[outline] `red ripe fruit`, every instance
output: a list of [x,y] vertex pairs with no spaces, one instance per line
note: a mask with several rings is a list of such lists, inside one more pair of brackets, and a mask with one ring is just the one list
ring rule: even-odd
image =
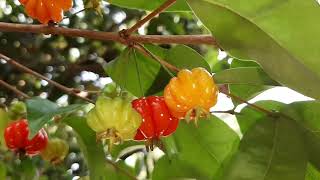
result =
[[178,119],[171,116],[170,112],[165,102],[163,97],[155,96],[148,96],[150,97],[145,97],[138,99],[132,101],[132,105],[135,110],[139,112],[143,119],[141,124],[134,139],[137,140],[149,140],[153,141],[154,140],[158,141],[162,136],[167,136],[173,133],[176,129],[178,125],[179,121]]
[[9,124],[8,127],[5,129],[4,136],[6,144],[9,149],[18,153],[25,153],[26,155],[33,156],[38,154],[46,147],[48,140],[47,134],[44,129],[42,129],[37,133],[33,139],[29,140],[28,137],[29,133],[28,122],[26,119],[22,119]]

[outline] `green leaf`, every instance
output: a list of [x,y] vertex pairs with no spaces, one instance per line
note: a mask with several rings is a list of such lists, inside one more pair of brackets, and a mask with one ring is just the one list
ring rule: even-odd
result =
[[[166,172],[169,168],[171,173],[167,173],[165,179],[171,179],[184,177],[185,178],[208,179],[219,176],[223,168],[237,147],[239,142],[239,138],[236,133],[232,130],[222,121],[214,116],[211,116],[207,119],[203,119],[199,120],[197,128],[194,124],[188,124],[182,120],[177,130],[173,135],[174,142],[166,143],[166,152],[173,152],[170,156],[166,155],[162,163],[156,165],[153,176],[154,179],[160,179],[164,176],[162,172]],[[186,169],[186,171],[179,170],[179,168]],[[169,147],[168,144],[172,144]],[[178,153],[174,155],[176,151]]]
[[[206,53],[204,57],[207,62],[212,70],[213,70],[213,68],[217,63],[222,62],[218,60],[218,57],[219,53],[218,49],[209,49],[207,53]],[[215,72],[214,70],[213,72]]]
[[105,159],[105,153],[104,155],[102,144],[96,142],[96,133],[92,130],[89,127],[86,122],[86,119],[82,117],[73,116],[69,116],[69,117],[64,118],[62,122],[73,128],[73,129],[76,133],[78,136],[77,137],[81,150],[83,153],[88,166],[90,177],[90,179],[95,180],[106,179],[114,174],[113,170],[108,168],[107,167],[107,163]]
[[[241,110],[240,114],[238,114],[236,115],[238,123],[240,127],[242,134],[244,134],[250,129],[260,120],[265,116],[265,114],[254,109],[248,106],[245,107],[245,108]],[[253,104],[261,107],[270,111],[279,111],[283,106],[284,108],[285,104],[275,101],[271,101],[270,100],[266,101],[260,101]]]
[[[161,65],[154,60],[150,58],[145,56],[139,52],[134,49],[126,48],[121,54],[118,58],[109,63],[106,67],[106,71],[109,76],[118,84],[123,88],[127,90],[137,97],[141,97],[147,95],[148,90],[153,88],[153,82],[155,82],[158,74],[161,70]],[[159,84],[163,84],[160,81]]]
[[[140,97],[149,95],[160,94],[171,78],[168,72],[155,60],[150,58],[131,48],[126,48],[119,57],[108,64],[105,68],[108,75],[118,84],[122,87],[130,92],[135,96]],[[186,46],[177,46],[169,50],[164,49],[156,46],[149,45],[145,47],[155,55],[175,66],[179,68],[186,68],[191,69],[195,67],[203,67],[210,70],[209,66],[203,58],[202,56],[192,49]]]
[[316,23],[320,15],[319,4],[313,0],[297,0],[283,1],[267,0],[251,2],[251,1],[240,2],[237,0],[187,0],[187,1],[197,16],[202,22],[212,33],[217,40],[220,46],[231,55],[240,59],[250,59],[255,60],[261,65],[265,72],[269,74],[271,78],[286,86],[316,99],[320,98],[320,83],[315,83],[320,81],[320,62],[315,58],[320,57],[319,45],[320,39],[320,23]]
[[[199,170],[195,168],[191,165],[186,164],[182,161],[176,158],[172,159],[166,156],[164,156],[156,162],[155,168],[151,178],[154,180],[168,180],[187,179],[210,179],[206,176],[204,176],[202,172],[199,172]],[[170,169],[170,173],[168,173],[169,168]]]
[[259,85],[269,85],[274,86],[279,85],[276,81],[272,80],[261,68],[257,67],[242,67],[240,68],[233,68],[218,72],[213,76],[216,83],[219,84],[240,84]]
[[36,135],[41,128],[47,123],[52,120],[53,117],[57,115],[61,115],[67,113],[71,113],[83,107],[85,105],[81,104],[74,104],[69,106],[63,107],[58,107],[58,105],[46,99],[35,97],[36,98],[29,99],[26,101],[27,111],[27,117],[29,125],[30,132],[28,138],[30,139]]
[[[214,76],[215,82],[219,84],[229,84],[229,88],[231,93],[244,99],[249,100],[263,91],[279,85],[279,84],[268,76],[258,64],[253,61],[242,61],[234,59],[231,64],[231,69],[227,69],[222,71],[218,71]],[[239,105],[237,101],[233,101],[235,105]]]
[[177,45],[169,50],[167,55],[165,59],[167,61],[171,64],[174,65],[180,69],[184,68],[191,69],[198,67],[202,67],[206,69],[210,72],[211,72],[211,69],[209,65],[201,55],[193,49],[187,46],[181,45]]
[[8,124],[10,120],[9,117],[9,113],[3,109],[1,107],[0,110],[0,135],[1,133],[0,140],[0,149],[6,150],[7,148],[7,146],[5,144],[5,140],[3,135]]
[[238,179],[253,180],[279,180],[283,179],[298,180],[304,179],[307,163],[307,157],[302,136],[294,121],[289,120],[282,118],[275,119],[264,116],[256,125],[245,134],[240,144],[240,147],[238,152],[230,163],[224,174],[224,180],[234,180]]
[[120,157],[119,156],[128,152],[133,151],[137,149],[141,149],[145,147],[144,142],[142,141],[125,141],[118,145],[113,146],[109,152],[112,157],[116,159]]
[[304,102],[299,102],[293,103],[287,106],[281,110],[281,114],[282,113],[288,116],[297,121],[304,133],[304,136],[308,151],[309,155],[309,160],[316,168],[320,169],[320,159],[319,155],[320,149],[320,124],[319,120],[320,114],[320,102],[318,101],[308,101]]
[[15,162],[13,169],[18,173],[15,175],[18,175],[17,179],[21,179],[25,180],[34,179],[36,176],[37,178],[37,168],[35,163],[31,158],[27,157],[22,157],[20,162],[16,163]]
[[[91,180],[106,180],[110,179],[117,180],[121,180],[130,179],[127,175],[122,172],[130,169],[121,161],[117,162],[113,162],[113,165],[107,162],[105,152],[104,154],[102,143],[96,142],[96,133],[88,126],[84,117],[74,116],[68,116],[61,121],[73,128],[77,135],[78,142],[83,153],[89,170],[89,175]],[[120,171],[114,167],[115,165],[124,171]],[[133,170],[127,172],[132,174]],[[113,161],[108,161],[111,162]]]
[[212,68],[212,72],[216,73],[230,68],[230,65],[227,60],[220,60],[222,61],[218,61]]
[[162,141],[165,148],[164,150],[167,157],[170,159],[174,158],[178,153],[179,155],[179,151],[174,136],[168,136],[170,137],[166,137],[162,138]]
[[320,179],[320,172],[313,166],[309,163],[308,164],[306,174],[305,180],[316,180]]
[[0,179],[6,179],[7,177],[7,168],[5,163],[4,162],[0,162]]
[[[262,92],[274,87],[275,86],[271,86],[255,85],[245,85],[231,84],[233,85],[229,85],[229,89],[232,94],[242,98],[248,101],[253,98],[260,94]],[[232,100],[234,105],[236,106],[240,104],[242,104],[238,101],[234,100]]]
[[[238,84],[230,84],[229,87],[231,93],[237,96],[247,100],[251,99],[258,95],[260,93],[273,87],[275,86],[273,85],[256,85]],[[260,68],[260,65],[253,61],[245,61],[234,59],[233,60],[230,67],[235,68],[239,68],[243,67],[250,68]],[[262,74],[264,74],[266,78],[272,81],[278,85],[280,85],[278,83],[273,80],[267,75],[266,75],[264,71]],[[240,103],[237,101],[233,101],[234,104],[237,105]]]
[[[129,0],[108,0],[106,1],[112,4],[128,8],[140,9],[147,10],[151,11],[157,8],[163,4],[166,0],[155,0],[150,2],[149,0],[133,0],[135,1]],[[188,6],[184,0],[179,0],[166,11],[190,11],[190,10]]]
[[233,59],[231,63],[231,67],[233,68],[244,67],[261,67],[257,62],[250,60],[245,60]]
[[[118,160],[116,164],[119,169],[121,168],[122,170],[120,173],[120,170],[115,169],[117,170],[116,171],[115,175],[117,176],[114,176],[110,179],[120,180],[132,180],[136,175],[135,169],[125,164],[125,162],[121,160]],[[133,177],[130,177],[122,172],[123,171],[125,171],[129,174],[133,175],[131,176]],[[107,180],[111,178],[108,176]]]

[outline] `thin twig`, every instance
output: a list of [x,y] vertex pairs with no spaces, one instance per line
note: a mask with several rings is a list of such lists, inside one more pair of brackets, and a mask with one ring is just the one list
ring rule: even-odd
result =
[[[107,32],[78,29],[67,28],[51,26],[43,25],[20,24],[12,23],[8,23],[0,22],[0,32],[13,32],[47,34],[57,35],[61,35],[69,37],[80,37],[104,41],[113,41],[126,44],[126,41],[120,36],[118,32]],[[218,46],[216,40],[210,35],[132,35],[127,39],[132,42],[144,43],[167,44],[205,44],[209,45]]]
[[79,91],[80,92],[82,91],[73,88],[69,88],[65,86],[42,75],[25,66],[10,58],[0,53],[0,58],[4,60],[9,64],[17,68],[22,71],[33,75],[36,77],[46,81],[50,84],[51,84],[68,94],[72,95],[79,98],[91,103],[93,103],[95,102],[85,97],[78,95]]
[[150,57],[158,62],[162,65],[173,71],[178,72],[179,70],[180,69],[175,66],[163,60],[157,56],[155,55],[143,46],[144,45],[139,44],[135,44],[134,47],[134,48],[138,50],[145,55]]
[[157,15],[164,11],[176,2],[178,0],[167,0],[167,1],[163,3],[163,4],[153,11],[148,15],[142,19],[138,21],[135,25],[130,28],[124,31],[128,37],[130,35],[137,30],[147,22],[154,18]]
[[226,111],[210,111],[210,113],[222,113],[229,114],[233,115],[240,114],[239,112],[235,112],[234,110],[230,110]]
[[146,153],[146,151],[145,147],[138,147],[140,148],[136,148],[130,151],[125,153],[119,157],[119,159],[124,160],[125,160],[132,155],[136,153],[141,152]]
[[26,99],[30,98],[29,96],[16,88],[11,85],[0,79],[0,85],[12,91],[19,96],[20,96]]
[[74,13],[69,16],[64,17],[63,20],[66,19],[67,19],[71,18],[80,13],[88,9],[89,8],[84,8]]
[[112,165],[116,170],[122,173],[130,178],[130,179],[137,180],[137,178],[133,175],[127,171],[121,168],[114,162],[112,160],[106,159],[108,164]]
[[268,110],[254,104],[250,103],[247,101],[243,99],[242,98],[227,92],[221,92],[224,94],[239,102],[244,103],[253,108],[268,115],[274,115],[274,112]]

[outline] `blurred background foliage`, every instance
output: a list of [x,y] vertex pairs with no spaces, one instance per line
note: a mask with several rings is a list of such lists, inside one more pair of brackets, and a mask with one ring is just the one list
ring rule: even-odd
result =
[[[0,33],[0,41],[1,53],[17,60],[28,67],[35,70],[40,73],[45,75],[49,78],[66,85],[88,90],[93,90],[102,86],[100,77],[104,77],[105,75],[100,65],[103,62],[108,62],[118,56],[118,55],[124,47],[120,44],[112,42],[105,42],[81,38],[73,38],[40,34],[24,33]],[[74,7],[70,12],[65,14],[66,18],[58,25],[64,27],[95,30],[113,32],[117,32],[132,25],[146,13],[142,11],[125,9],[110,5],[103,0],[101,6],[102,13],[99,15],[92,9],[73,15],[71,15],[85,8],[82,0],[75,0]],[[139,34],[199,34],[205,31],[193,18],[192,14],[180,12],[182,13],[163,13],[157,18],[151,21],[149,25],[139,30]],[[1,70],[0,75],[3,79],[31,96],[36,96],[40,95],[51,100],[56,100],[64,94],[46,83],[35,78],[20,72],[16,69],[2,63],[0,65]],[[23,7],[19,5],[19,0],[0,0],[0,21],[4,22],[36,24],[38,23],[25,15]],[[1,103],[9,103],[14,96],[9,92],[1,91]],[[75,99],[69,99],[71,103]]]
[[[104,72],[101,64],[106,63],[117,57],[124,48],[121,44],[110,42],[105,42],[81,38],[73,38],[40,34],[24,33],[0,32],[0,52],[47,77],[64,85],[90,91],[98,91],[111,81]],[[20,161],[13,153],[7,151],[2,144],[0,158],[0,179],[4,179],[6,175],[12,179],[77,179],[89,175],[74,133],[70,127],[61,125],[50,125],[46,127],[49,135],[67,140],[70,146],[69,154],[63,163],[54,166],[42,161],[40,157],[36,157],[31,160]],[[63,27],[115,32],[129,27],[146,14],[146,12],[121,8],[111,5],[103,0],[100,6],[101,10],[100,14],[91,8],[79,13],[75,13],[84,9],[84,2],[80,0],[75,0],[73,9],[65,14],[66,18],[58,25]],[[49,99],[61,105],[73,104],[80,100],[70,97],[44,81],[22,72],[0,61],[0,78],[24,92],[30,96],[38,96]],[[192,14],[187,12],[179,12],[175,13],[163,13],[139,30],[138,34],[176,35],[209,33],[194,18]],[[25,15],[23,9],[18,0],[0,0],[0,22],[32,24],[39,24]],[[126,161],[134,168],[138,177],[148,178],[153,167],[153,162],[159,157],[159,153],[146,153],[141,147],[133,151],[135,161]],[[0,104],[5,109],[9,109],[13,102],[17,101],[16,94],[0,86]],[[204,55],[212,67],[217,61],[217,50],[208,51],[207,46],[196,46],[195,49]],[[124,143],[123,147],[116,147],[113,153],[115,154],[128,145]],[[124,153],[123,158],[132,160],[131,156]],[[95,99],[94,95],[89,95],[90,99]],[[170,48],[169,44],[161,47]]]

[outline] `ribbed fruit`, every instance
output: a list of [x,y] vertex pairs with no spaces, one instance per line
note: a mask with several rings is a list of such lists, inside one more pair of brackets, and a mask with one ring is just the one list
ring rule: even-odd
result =
[[52,139],[50,139],[47,146],[41,153],[41,157],[45,160],[51,162],[52,164],[56,164],[62,162],[68,153],[69,149],[69,147],[66,141],[56,138]]
[[9,124],[5,130],[4,135],[7,147],[11,150],[16,152],[19,153],[25,153],[26,155],[33,156],[38,154],[46,147],[48,139],[47,134],[44,129],[41,129],[30,141],[28,138],[29,133],[28,122],[26,119],[20,119],[22,120],[15,121]]
[[50,21],[58,23],[58,22],[62,21],[63,17],[63,13],[64,11],[68,11],[72,6],[74,1],[70,0],[19,0],[21,4],[25,6],[25,10],[28,15],[33,18],[38,20],[42,23],[44,24],[48,24],[49,22]]
[[206,113],[208,113],[211,107],[213,107],[217,102],[218,88],[215,83],[211,75],[208,71],[203,68],[196,68],[191,71],[186,69],[182,70],[178,73],[177,77],[172,78],[169,83],[165,88],[164,93],[164,97],[165,101],[169,108],[172,115],[177,118],[182,119],[188,114],[194,116],[194,110],[200,110]]
[[124,140],[129,140],[133,139],[142,121],[140,114],[135,110],[132,107],[129,99],[122,97],[108,98],[110,97],[100,96],[97,101],[95,106],[87,115],[87,122],[90,127],[98,134],[98,138],[101,137],[109,139],[113,142],[118,142]]

